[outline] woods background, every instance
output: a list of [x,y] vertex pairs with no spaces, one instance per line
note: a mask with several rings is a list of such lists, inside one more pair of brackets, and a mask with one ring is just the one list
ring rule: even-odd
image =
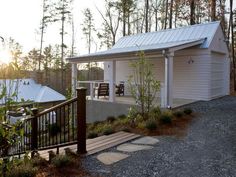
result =
[[[76,37],[78,34],[82,38],[81,43],[85,45],[88,53],[95,52],[101,49],[110,49],[120,37],[135,34],[161,30],[171,28],[175,28],[188,25],[198,24],[213,21],[221,21],[222,28],[225,34],[230,51],[231,65],[232,90],[236,90],[235,77],[235,57],[236,15],[236,9],[233,8],[233,0],[140,0],[104,0],[105,5],[103,9],[97,9],[102,19],[101,24],[97,21],[93,11],[89,8],[83,9],[83,19],[80,23],[81,27],[81,31],[76,33],[73,15],[73,0],[42,0],[42,16],[39,29],[40,40],[38,48],[34,48],[27,53],[23,53],[21,44],[11,38],[7,39],[2,36],[3,47],[11,51],[12,59],[11,65],[1,63],[0,72],[1,79],[10,78],[31,77],[43,85],[47,85],[60,92],[66,95],[66,90],[70,89],[71,75],[71,70],[70,65],[66,62],[64,58],[79,55],[80,51],[76,45]],[[88,63],[80,67],[79,76],[80,80],[99,80],[103,79],[103,74],[102,67],[96,63]],[[48,43],[45,35],[53,25],[60,41],[58,44],[44,45]],[[13,74],[13,71],[20,71],[16,74]]]

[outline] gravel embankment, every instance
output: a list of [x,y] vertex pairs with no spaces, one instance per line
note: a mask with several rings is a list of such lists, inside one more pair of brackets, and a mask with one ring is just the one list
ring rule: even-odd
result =
[[[126,153],[131,155],[126,159],[109,166],[104,165],[96,159],[96,154],[85,159],[83,163],[85,167],[93,176],[136,177],[216,177],[236,177],[236,97],[227,96],[225,97],[207,102],[202,101],[191,104],[187,106],[192,108],[198,115],[189,127],[187,136],[183,138],[161,136],[163,137],[156,137],[161,141],[151,150],[141,151],[133,153]],[[106,151],[112,152],[110,151],[116,152],[116,148],[112,148]]]

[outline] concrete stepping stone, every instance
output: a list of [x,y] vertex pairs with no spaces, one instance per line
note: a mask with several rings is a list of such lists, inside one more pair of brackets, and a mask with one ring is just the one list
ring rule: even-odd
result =
[[113,152],[105,152],[107,153],[102,153],[97,156],[97,159],[102,162],[102,163],[106,165],[110,165],[126,158],[130,156],[129,155],[121,153]]
[[149,145],[153,145],[159,142],[159,140],[158,139],[146,136],[147,137],[143,137],[133,141],[130,143],[137,144],[142,144]]
[[119,145],[117,148],[118,151],[129,152],[133,152],[143,150],[148,150],[153,148],[152,146],[144,145],[140,145],[128,143],[124,143],[126,144]]

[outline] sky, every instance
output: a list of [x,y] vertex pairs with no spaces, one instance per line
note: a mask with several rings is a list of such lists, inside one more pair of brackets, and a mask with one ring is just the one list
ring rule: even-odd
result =
[[[0,35],[6,39],[12,37],[15,41],[20,43],[23,47],[23,51],[27,52],[35,47],[35,48],[39,48],[40,44],[40,35],[36,33],[39,31],[41,16],[42,18],[42,0],[0,0]],[[101,22],[101,18],[96,8],[102,9],[104,5],[104,0],[74,0],[74,12],[75,26],[76,32],[77,50],[81,53],[87,53],[84,42],[81,42],[82,38],[81,31],[81,24],[83,20],[83,16],[82,11],[86,8],[90,8],[94,14],[96,18],[97,26]],[[48,43],[55,43],[55,41],[60,39],[59,34],[55,34],[51,28],[46,34],[45,39]],[[60,41],[57,42],[60,43]]]
[[[40,42],[40,35],[36,33],[39,29],[40,24],[40,20],[42,16],[42,0],[0,0],[0,35],[6,39],[11,37],[21,44],[23,47],[23,51],[26,52],[34,48],[39,48]],[[96,5],[100,9],[104,9],[104,0],[74,0],[74,14],[76,34],[76,46],[79,54],[87,53],[87,50],[85,46],[85,43],[82,38],[81,31],[81,25],[83,18],[82,11],[86,8],[90,8],[94,16],[97,27],[101,24],[102,19],[96,8]],[[45,37],[45,41],[49,43],[60,43],[60,38],[58,33],[55,34],[55,29],[49,29]],[[1,45],[0,47],[0,52],[2,52]],[[236,2],[233,6],[236,7]]]

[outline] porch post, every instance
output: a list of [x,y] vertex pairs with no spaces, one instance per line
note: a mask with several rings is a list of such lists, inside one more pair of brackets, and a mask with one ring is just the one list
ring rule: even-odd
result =
[[77,74],[78,72],[77,67],[77,63],[72,63],[72,75],[71,80],[72,78],[71,82],[72,86],[71,84],[72,96],[73,97],[77,96],[76,95],[77,80]]
[[110,73],[108,74],[110,74],[109,79],[109,101],[111,102],[115,102],[115,91],[116,75],[116,61],[111,61],[109,65],[110,69],[109,68]]
[[165,55],[165,89],[164,104],[165,108],[171,108],[173,104],[173,59],[174,53],[170,53],[170,54]]

